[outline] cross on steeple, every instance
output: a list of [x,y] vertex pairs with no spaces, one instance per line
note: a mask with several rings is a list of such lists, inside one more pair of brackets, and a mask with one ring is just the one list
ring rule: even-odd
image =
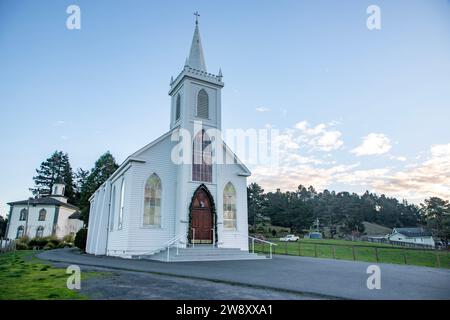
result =
[[197,10],[194,14],[196,17],[196,25],[198,25],[198,17],[200,17],[200,15]]

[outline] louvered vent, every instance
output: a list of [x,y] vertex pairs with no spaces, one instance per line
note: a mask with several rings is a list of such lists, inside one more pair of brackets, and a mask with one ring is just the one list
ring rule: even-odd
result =
[[175,120],[177,121],[180,117],[180,109],[181,105],[180,107],[181,102],[180,95],[178,94],[176,102],[176,115]]
[[197,101],[197,117],[208,119],[209,117],[209,100],[208,95],[204,89],[203,89],[199,91]]

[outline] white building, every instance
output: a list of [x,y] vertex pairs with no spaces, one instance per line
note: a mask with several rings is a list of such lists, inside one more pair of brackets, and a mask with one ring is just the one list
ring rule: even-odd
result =
[[386,236],[387,240],[414,244],[418,245],[431,246],[434,248],[435,244],[434,240],[432,237],[432,233],[422,228],[394,228],[392,233]]
[[53,236],[61,239],[67,235],[75,235],[84,225],[77,207],[67,203],[67,199],[64,195],[65,187],[64,183],[54,183],[52,190],[52,195],[46,197],[36,198],[8,203],[10,207],[6,237],[10,239],[20,238],[24,236],[31,238]]
[[[197,21],[190,51],[190,53],[182,70],[176,78],[171,80],[169,92],[171,99],[170,130],[127,158],[118,169],[91,197],[90,216],[88,227],[87,252],[99,255],[119,256],[127,258],[146,254],[164,249],[167,244],[176,242],[177,247],[190,247],[194,244],[209,244],[213,248],[235,248],[248,251],[247,192],[247,178],[251,173],[224,143],[221,138],[216,136],[212,139],[214,129],[221,130],[221,90],[224,86],[221,71],[217,74],[207,73]],[[176,147],[182,145],[177,141],[181,137],[185,147],[181,153]],[[209,159],[223,151],[222,157],[211,162]],[[174,155],[182,155],[185,162],[179,163]],[[184,139],[187,132],[192,139]],[[161,119],[148,119],[150,123]],[[226,160],[226,165],[219,159]]]

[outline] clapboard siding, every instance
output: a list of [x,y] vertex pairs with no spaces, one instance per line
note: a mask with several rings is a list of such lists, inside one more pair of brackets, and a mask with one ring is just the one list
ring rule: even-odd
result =
[[[145,160],[145,163],[134,163],[130,171],[133,181],[130,192],[130,210],[128,219],[129,229],[129,233],[128,250],[134,252],[148,252],[160,248],[162,244],[175,236],[175,211],[177,179],[177,166],[170,159],[171,150],[174,143],[170,141],[170,135],[148,150],[139,155],[139,159]],[[162,187],[161,202],[161,227],[143,225],[145,184],[147,180],[154,172],[160,177]]]

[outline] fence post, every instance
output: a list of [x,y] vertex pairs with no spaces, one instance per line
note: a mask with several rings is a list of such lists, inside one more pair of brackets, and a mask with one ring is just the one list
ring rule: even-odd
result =
[[301,242],[300,241],[298,242],[299,246],[298,251],[300,257],[301,255]]
[[439,269],[441,267],[440,260],[440,258],[438,252],[435,252],[436,256],[437,266]]
[[378,248],[376,246],[375,248],[376,262],[379,262]]
[[403,252],[404,259],[404,263],[407,264],[407,255],[405,249]]
[[287,256],[288,251],[287,246],[288,242],[286,240],[285,245],[285,253]]
[[314,244],[315,257],[317,257],[317,244]]
[[356,247],[352,246],[352,253],[353,259],[355,262],[356,259],[355,252],[355,248]]
[[335,246],[332,246],[332,249],[333,259],[336,259]]

